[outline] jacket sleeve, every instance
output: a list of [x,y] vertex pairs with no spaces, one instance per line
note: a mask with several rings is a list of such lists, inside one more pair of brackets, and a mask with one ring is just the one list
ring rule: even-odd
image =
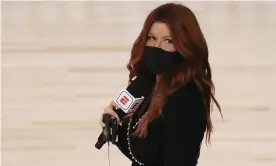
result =
[[203,139],[206,126],[205,119],[205,114],[204,105],[199,93],[195,91],[183,90],[168,98],[163,110],[164,120],[164,166],[193,166],[197,165],[197,162],[200,152],[201,143]]

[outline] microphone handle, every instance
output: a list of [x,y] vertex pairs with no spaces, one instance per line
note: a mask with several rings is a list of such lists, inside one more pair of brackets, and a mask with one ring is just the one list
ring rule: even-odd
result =
[[119,108],[120,109],[116,109],[114,106],[113,109],[116,113],[121,121],[126,114],[123,110]]
[[107,142],[106,137],[103,131],[98,138],[98,140],[95,145],[95,146],[97,149],[101,149],[103,145]]
[[[103,128],[103,130],[101,134],[100,134],[96,143],[95,146],[97,149],[101,149],[102,146],[106,143],[108,138],[106,137],[109,137],[105,134],[104,130],[105,131],[106,127],[107,127],[108,129],[108,126],[107,126]],[[112,116],[109,114],[103,114],[103,118],[102,122],[107,125],[107,124],[109,125],[108,123],[110,120]]]
[[[97,149],[101,149],[101,148],[107,141],[107,137],[104,133],[105,128],[103,128],[103,130],[101,134],[99,135],[98,140],[95,145],[95,146]],[[113,109],[117,114],[119,117],[121,121],[122,119],[126,113],[120,109],[113,108]],[[112,116],[108,114],[104,114],[103,117],[103,123],[107,124],[107,122],[109,122],[111,120]]]

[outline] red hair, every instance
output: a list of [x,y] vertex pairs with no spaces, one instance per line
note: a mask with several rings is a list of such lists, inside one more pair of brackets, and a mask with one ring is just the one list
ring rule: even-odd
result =
[[213,127],[210,116],[211,106],[211,100],[215,103],[221,113],[220,106],[214,96],[214,85],[212,81],[211,69],[208,60],[208,49],[206,41],[195,15],[190,9],[180,4],[167,3],[158,7],[151,12],[146,19],[142,30],[133,45],[131,52],[131,57],[127,66],[130,73],[129,76],[129,83],[133,77],[146,75],[147,73],[142,63],[143,55],[143,51],[147,41],[148,34],[154,22],[162,22],[167,24],[171,30],[174,48],[183,55],[184,59],[180,67],[172,73],[162,74],[162,80],[160,84],[155,86],[152,93],[152,99],[148,110],[141,120],[135,132],[140,137],[145,137],[147,134],[147,127],[149,122],[158,116],[162,114],[163,103],[168,95],[181,86],[185,85],[188,81],[193,80],[201,91],[205,103],[206,113],[207,131],[206,140],[210,143],[210,138]]

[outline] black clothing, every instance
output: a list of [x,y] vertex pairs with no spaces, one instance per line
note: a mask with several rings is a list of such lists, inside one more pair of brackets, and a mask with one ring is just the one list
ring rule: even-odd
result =
[[[205,112],[203,99],[201,94],[193,81],[192,81],[171,94],[166,101],[163,108],[163,115],[150,122],[148,126],[148,135],[144,139],[131,136],[130,141],[130,145],[132,153],[138,161],[143,162],[145,166],[196,166],[200,151],[201,145],[206,127]],[[139,163],[135,162],[130,154],[127,139],[127,132],[129,117],[123,121],[119,132],[118,141],[116,144],[122,153],[132,161],[132,166],[139,166]],[[146,111],[140,109],[135,112],[133,116],[130,130],[130,134],[134,132],[132,128],[143,114]]]

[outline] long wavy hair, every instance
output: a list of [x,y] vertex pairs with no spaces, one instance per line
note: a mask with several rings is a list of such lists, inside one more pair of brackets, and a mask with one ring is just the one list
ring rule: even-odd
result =
[[162,22],[167,24],[170,28],[174,47],[178,51],[183,55],[184,59],[180,66],[175,70],[170,73],[164,73],[161,75],[162,79],[161,83],[154,86],[151,95],[151,101],[148,110],[139,123],[135,132],[138,137],[145,137],[147,134],[147,127],[150,121],[162,114],[163,103],[165,103],[166,98],[175,90],[184,85],[191,80],[194,81],[201,92],[205,104],[206,114],[206,124],[207,122],[206,131],[207,131],[206,138],[206,143],[210,143],[210,137],[213,130],[213,127],[210,115],[212,108],[212,100],[216,105],[222,117],[220,106],[214,96],[214,85],[212,81],[212,77],[210,65],[208,61],[208,49],[206,41],[195,15],[189,8],[180,4],[170,3],[166,3],[153,10],[147,17],[144,23],[142,30],[133,45],[131,52],[131,57],[127,65],[129,72],[129,84],[134,76],[143,76],[148,74],[142,62],[144,48],[146,44],[151,27],[154,22]]

